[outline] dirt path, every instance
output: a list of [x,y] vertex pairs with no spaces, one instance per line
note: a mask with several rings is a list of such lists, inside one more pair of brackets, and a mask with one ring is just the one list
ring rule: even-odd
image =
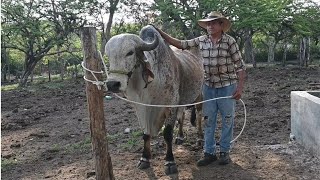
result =
[[[202,154],[202,150],[196,146],[196,130],[186,120],[185,124],[186,142],[182,145],[174,146],[174,153],[179,170],[178,174],[166,176],[164,172],[164,163],[165,147],[163,139],[160,135],[152,141],[153,156],[151,169],[143,170],[136,169],[137,160],[141,157],[142,146],[141,131],[131,105],[115,98],[105,101],[105,113],[107,125],[109,146],[115,179],[247,179],[320,179],[320,161],[294,143],[289,143],[290,123],[290,91],[301,90],[319,90],[320,86],[313,86],[308,83],[319,82],[320,67],[307,69],[266,67],[255,69],[249,68],[247,81],[243,99],[246,104],[248,116],[246,129],[243,134],[235,144],[231,154],[232,163],[225,166],[214,164],[204,167],[198,168],[195,164]],[[23,90],[3,91],[1,98],[1,157],[2,161],[1,170],[2,179],[78,179],[94,179],[94,165],[91,150],[89,124],[84,83],[81,78],[74,82],[65,82],[59,87],[52,87],[47,84],[39,84],[36,88],[28,88]],[[240,104],[237,104],[235,135],[239,133],[243,124],[243,112]],[[131,132],[127,134],[123,133],[126,128],[130,128]]]

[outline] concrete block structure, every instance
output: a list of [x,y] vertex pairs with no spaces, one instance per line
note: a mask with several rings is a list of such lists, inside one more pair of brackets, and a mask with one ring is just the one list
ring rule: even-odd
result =
[[299,144],[303,146],[313,154],[319,158],[320,158],[320,91],[309,91],[311,92],[303,91],[292,91],[291,94],[291,133]]

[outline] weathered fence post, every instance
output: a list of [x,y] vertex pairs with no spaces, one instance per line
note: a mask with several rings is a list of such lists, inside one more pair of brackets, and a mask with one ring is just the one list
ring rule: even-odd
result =
[[[92,145],[93,154],[95,158],[96,180],[113,180],[114,178],[111,159],[108,150],[106,135],[105,121],[104,114],[104,106],[103,101],[104,97],[103,92],[103,87],[99,90],[97,86],[90,82],[86,82],[86,90],[88,106],[90,121],[90,126]],[[87,69],[98,72],[101,71],[101,58],[97,50],[96,27],[84,27],[81,32],[82,47],[84,58],[84,64]],[[92,80],[96,80],[90,72],[86,71],[85,74],[86,79]],[[97,73],[95,75],[100,82],[102,78],[102,74]]]

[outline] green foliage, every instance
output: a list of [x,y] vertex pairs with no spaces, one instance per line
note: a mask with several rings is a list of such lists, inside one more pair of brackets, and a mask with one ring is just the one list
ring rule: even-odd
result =
[[17,164],[17,160],[15,159],[7,159],[1,158],[1,171],[4,171],[9,169],[15,165]]
[[152,8],[162,13],[155,18],[155,24],[161,25],[163,30],[167,32],[175,37],[182,39],[189,39],[194,37],[200,35],[201,29],[197,24],[197,19],[203,18],[204,14],[204,9],[201,2],[193,1],[182,1],[184,0],[172,1],[173,0],[164,1],[156,0],[154,5]]
[[[268,51],[260,51],[256,53],[255,56],[257,62],[267,62],[268,58]],[[287,52],[287,61],[292,61],[297,60],[297,55],[296,51],[290,50],[288,51]],[[274,55],[274,61],[277,62],[281,62],[283,58],[283,50],[277,50]]]
[[83,14],[86,9],[78,5],[87,5],[93,2],[89,1],[80,1],[82,2],[68,0],[58,1],[39,0],[41,1],[16,0],[12,1],[3,1],[2,7],[4,20],[3,27],[3,32],[4,36],[2,45],[6,48],[15,49],[22,52],[25,56],[24,61],[25,67],[23,75],[24,84],[38,62],[42,60],[44,56],[56,53],[51,51],[56,46],[65,48],[59,50],[68,51],[67,41],[71,34],[76,32],[78,28],[84,24]]
[[[181,39],[190,39],[206,32],[198,26],[197,20],[203,18],[211,11],[216,10],[221,12],[231,20],[233,24],[229,33],[237,39],[242,47],[245,31],[249,30],[254,36],[254,45],[258,53],[267,50],[265,44],[269,38],[275,39],[276,44],[286,40],[291,46],[297,46],[297,39],[308,36],[312,38],[311,52],[316,58],[319,50],[314,42],[320,41],[320,6],[309,0],[304,1],[282,0],[231,0],[227,1],[223,0],[165,0],[156,0],[152,3],[140,2],[136,0],[130,1],[117,1],[81,0],[77,1],[71,0],[50,1],[44,0],[35,1],[23,0],[3,0],[2,5],[2,49],[1,54],[2,72],[6,72],[6,65],[9,65],[10,73],[29,76],[35,67],[34,74],[40,75],[47,66],[48,61],[53,74],[59,73],[61,62],[58,63],[56,54],[59,46],[62,53],[62,59],[64,59],[69,70],[82,61],[81,45],[79,35],[79,28],[86,24],[96,25],[98,29],[102,29],[102,22],[106,22],[105,17],[101,15],[110,13],[112,11],[121,12],[121,16],[114,16],[117,20],[112,28],[111,34],[129,33],[138,34],[141,28],[149,23],[153,23],[174,37]],[[98,32],[98,43],[100,46],[101,32]],[[93,19],[87,19],[89,13]],[[129,23],[125,23],[127,19],[131,19]],[[41,61],[42,65],[34,65]],[[23,74],[23,70],[29,73]],[[261,37],[257,41],[257,36]]]
[[118,25],[120,24],[113,26],[113,27],[111,31],[111,35],[113,36],[118,34],[127,33],[135,34],[139,34],[140,31],[142,27],[141,24],[137,24],[133,23],[132,24],[128,24]]
[[11,84],[7,85],[2,85],[1,87],[1,91],[7,91],[16,90],[19,86],[19,84]]

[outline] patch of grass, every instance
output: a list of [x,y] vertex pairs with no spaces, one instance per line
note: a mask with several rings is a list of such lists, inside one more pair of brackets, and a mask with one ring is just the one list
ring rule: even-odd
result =
[[122,148],[129,150],[138,145],[139,141],[141,141],[141,137],[143,133],[142,131],[133,131],[131,134],[131,136],[126,143],[121,145]]
[[16,90],[19,86],[18,82],[17,84],[14,84],[1,86],[1,91],[5,91]]
[[78,151],[83,152],[88,152],[91,148],[92,147],[91,142],[91,137],[87,136],[89,137],[87,137],[82,141],[78,142],[74,144],[69,145],[65,148],[67,152],[74,152]]
[[13,166],[17,164],[17,160],[15,159],[1,159],[1,171],[4,171],[9,169]]
[[33,79],[35,80],[32,83],[28,82],[26,86],[23,87],[19,86],[19,83],[14,84],[2,85],[1,87],[1,91],[9,91],[14,90],[21,89],[32,92],[36,92],[43,89],[52,89],[50,90],[62,89],[64,88],[73,81],[71,78],[65,78],[63,81],[61,80],[59,75],[52,76],[51,81],[52,82],[45,82],[48,81],[47,77],[40,76]]
[[115,143],[120,137],[121,139],[121,134],[117,133],[119,134],[114,134],[112,135],[108,134],[107,137],[106,137],[109,143]]
[[43,88],[44,87],[48,89],[61,89],[65,87],[67,85],[63,82],[59,82],[55,81],[54,82],[50,82],[43,84]]
[[134,138],[139,138],[143,135],[143,131],[142,131],[136,130],[138,131],[134,131],[131,133]]
[[50,152],[58,152],[62,149],[60,145],[56,144],[54,144],[52,148],[49,149]]

